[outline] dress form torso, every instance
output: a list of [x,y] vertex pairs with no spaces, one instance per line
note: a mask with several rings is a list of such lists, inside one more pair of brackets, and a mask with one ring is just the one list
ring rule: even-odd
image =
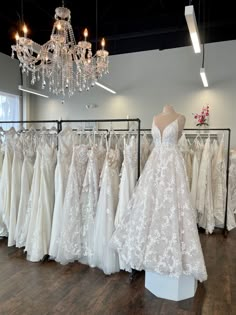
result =
[[154,120],[154,124],[157,126],[161,133],[162,134],[165,128],[171,123],[176,120],[178,120],[179,134],[180,135],[181,134],[185,124],[186,119],[184,115],[181,114],[176,112],[171,105],[165,105],[162,112],[154,117],[153,120]]

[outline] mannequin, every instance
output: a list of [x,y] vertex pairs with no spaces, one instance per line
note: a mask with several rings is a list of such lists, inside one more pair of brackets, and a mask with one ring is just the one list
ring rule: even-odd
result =
[[125,214],[118,224],[110,241],[110,246],[117,250],[121,269],[129,271],[133,269],[138,270],[145,270],[145,287],[157,296],[166,299],[179,300],[193,297],[196,291],[197,280],[204,282],[207,278],[207,274],[195,217],[195,210],[192,205],[188,184],[186,170],[183,157],[178,146],[178,136],[183,130],[185,118],[182,114],[177,113],[171,105],[165,105],[161,113],[153,117],[152,134],[154,146],[130,199]]
[[184,127],[186,119],[185,116],[175,111],[172,105],[165,105],[161,113],[155,116],[154,117],[154,124],[157,126],[161,133],[163,133],[163,131],[166,127],[168,125],[177,119],[178,121],[179,132],[179,136],[180,136]]

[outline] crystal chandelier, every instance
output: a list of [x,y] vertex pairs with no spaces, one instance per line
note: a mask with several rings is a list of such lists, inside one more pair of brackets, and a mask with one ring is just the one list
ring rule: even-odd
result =
[[62,7],[55,8],[55,20],[50,38],[51,39],[41,46],[27,37],[28,30],[25,24],[23,28],[23,36],[15,35],[16,44],[12,46],[12,59],[16,55],[20,62],[21,72],[27,74],[32,73],[31,80],[31,84],[35,84],[37,81],[41,81],[43,90],[47,84],[50,90],[53,94],[66,96],[65,95],[71,96],[77,91],[89,90],[103,74],[108,74],[108,51],[105,50],[105,41],[103,37],[101,44],[102,48],[96,51],[95,55],[92,54],[92,44],[87,40],[88,34],[87,28],[84,32],[84,40],[76,43],[71,23],[71,13],[69,9],[65,7],[63,2]]

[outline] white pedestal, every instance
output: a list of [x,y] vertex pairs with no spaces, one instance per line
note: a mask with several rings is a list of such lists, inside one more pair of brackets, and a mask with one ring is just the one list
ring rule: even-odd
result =
[[145,272],[145,287],[151,292],[158,297],[171,300],[178,301],[190,298],[194,296],[197,288],[197,280],[193,276],[189,276],[183,275],[178,278],[174,277],[171,277],[167,275],[161,275],[157,273],[153,272]]

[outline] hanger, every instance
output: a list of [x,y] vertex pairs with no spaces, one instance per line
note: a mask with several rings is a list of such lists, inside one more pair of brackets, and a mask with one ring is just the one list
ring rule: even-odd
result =
[[60,133],[60,134],[64,134],[69,133],[73,131],[70,125],[67,125],[64,127],[63,128]]
[[57,128],[54,126],[53,125],[50,129],[50,131],[55,131],[57,134]]
[[45,126],[41,126],[43,127],[39,130],[42,131],[43,134],[46,133],[47,130]]
[[112,136],[114,136],[116,140],[117,141],[118,141],[118,137],[117,134],[116,134],[114,129],[112,125],[112,121],[110,124],[109,135],[110,135],[108,143],[109,149],[111,144],[111,140]]

